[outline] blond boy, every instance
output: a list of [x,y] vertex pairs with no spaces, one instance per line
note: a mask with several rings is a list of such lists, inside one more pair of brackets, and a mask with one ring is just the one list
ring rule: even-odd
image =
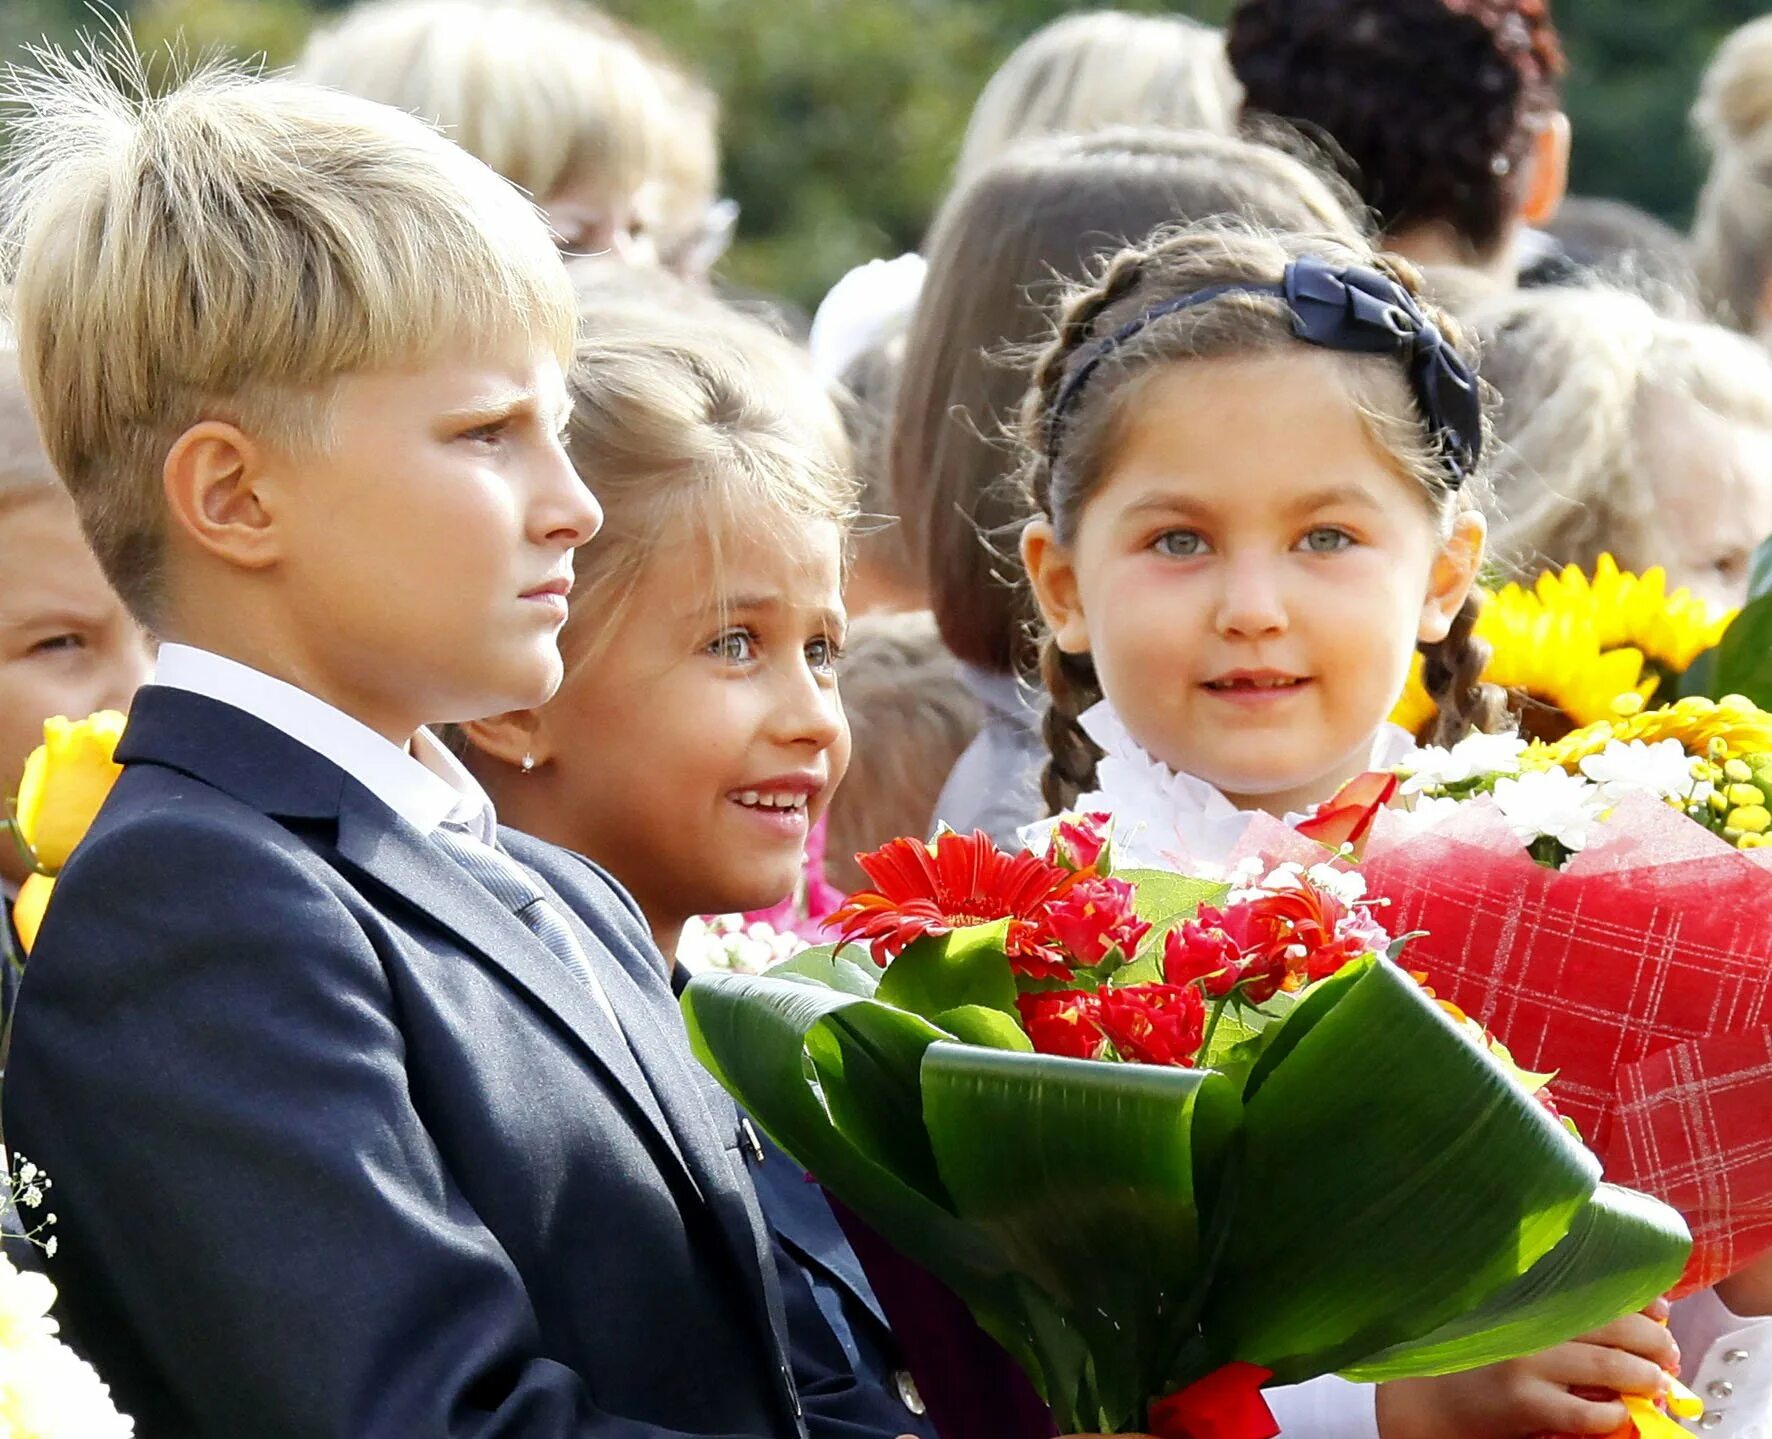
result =
[[55,1177],[62,1317],[147,1439],[795,1435],[800,1422],[777,1328],[779,1303],[752,1194],[734,1162],[736,1115],[687,1056],[661,964],[629,899],[588,862],[499,828],[486,797],[423,727],[541,703],[556,686],[573,553],[601,520],[560,447],[574,300],[543,222],[507,183],[414,118],[335,92],[208,72],[155,99],[114,88],[97,62],[65,63],[17,80],[4,267],[32,409],[102,567],[135,615],[164,639],[153,682],[136,697],[111,798],[61,876],[23,984],[4,1092],[6,1137]]

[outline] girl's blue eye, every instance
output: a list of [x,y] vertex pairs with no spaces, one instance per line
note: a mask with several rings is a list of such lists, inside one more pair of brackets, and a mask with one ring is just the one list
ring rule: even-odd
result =
[[460,438],[477,444],[495,444],[502,440],[508,425],[508,421],[498,420],[474,427],[462,433]]
[[1207,552],[1207,546],[1204,537],[1197,532],[1189,530],[1175,530],[1164,533],[1155,540],[1154,547],[1158,552],[1169,557],[1182,558],[1194,557]]
[[1335,553],[1352,546],[1356,541],[1345,531],[1335,526],[1322,526],[1309,531],[1299,543],[1299,548],[1309,553],[1322,554]]
[[728,662],[744,663],[755,658],[755,639],[749,630],[736,629],[721,634],[708,647],[709,653]]
[[828,638],[821,638],[810,641],[806,648],[807,660],[813,669],[822,673],[834,673],[843,653],[840,647],[833,641]]

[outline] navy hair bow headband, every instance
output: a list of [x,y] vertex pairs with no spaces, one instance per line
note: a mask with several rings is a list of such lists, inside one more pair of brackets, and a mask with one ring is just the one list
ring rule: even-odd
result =
[[1266,294],[1283,298],[1291,311],[1293,334],[1306,343],[1344,352],[1396,355],[1403,363],[1423,416],[1438,442],[1454,488],[1459,487],[1476,467],[1482,448],[1481,399],[1475,374],[1406,289],[1389,277],[1366,267],[1335,268],[1308,255],[1288,264],[1280,284],[1256,282],[1215,285],[1157,305],[1096,343],[1059,392],[1048,430],[1048,461],[1056,462],[1063,421],[1101,364],[1123,344],[1164,316],[1205,304],[1227,294]]

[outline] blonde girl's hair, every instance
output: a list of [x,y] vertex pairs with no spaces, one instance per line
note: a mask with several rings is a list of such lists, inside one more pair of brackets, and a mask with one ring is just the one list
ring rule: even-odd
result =
[[137,619],[153,629],[162,597],[163,463],[176,437],[203,419],[226,420],[287,451],[324,451],[335,384],[347,376],[426,362],[469,346],[540,348],[570,360],[575,320],[572,290],[541,216],[488,168],[413,116],[334,91],[212,64],[159,92],[126,42],[116,53],[40,54],[37,69],[13,69],[0,87],[12,113],[0,229],[0,294],[5,292],[25,383],[45,446],[104,572]]
[[1013,149],[950,196],[936,218],[926,250],[930,269],[906,339],[889,440],[887,487],[900,518],[905,551],[921,571],[943,639],[960,660],[995,675],[1030,674],[1036,662],[1031,636],[1036,616],[1016,547],[1027,499],[1015,479],[1016,451],[1008,439],[1049,320],[1049,305],[1064,283],[1082,280],[1097,261],[1164,225],[1213,217],[1245,217],[1275,227],[1330,232],[1358,245],[1364,232],[1345,206],[1352,193],[1302,160],[1268,145],[1206,132],[1120,128],[1089,136],[1047,137]]
[[[1456,324],[1422,297],[1420,277],[1405,263],[1338,236],[1281,234],[1207,223],[1163,233],[1112,258],[1091,282],[1072,288],[1058,307],[1055,332],[1037,364],[1021,413],[1023,476],[1032,512],[1047,517],[1062,543],[1073,544],[1080,517],[1109,464],[1120,426],[1145,377],[1176,362],[1265,354],[1297,347],[1289,305],[1277,296],[1236,291],[1155,319],[1104,354],[1095,349],[1091,376],[1079,390],[1074,380],[1082,352],[1166,303],[1219,286],[1279,285],[1291,261],[1312,256],[1339,271],[1356,266],[1379,270],[1404,288],[1455,350],[1467,345]],[[1335,353],[1354,401],[1374,440],[1419,487],[1442,532],[1449,534],[1459,509],[1473,505],[1482,482],[1481,465],[1458,486],[1425,421],[1402,364],[1393,356]],[[1041,669],[1051,699],[1044,727],[1050,755],[1043,794],[1054,814],[1068,809],[1093,782],[1100,753],[1081,727],[1081,714],[1104,697],[1090,656],[1064,653],[1049,634],[1041,647]],[[1489,648],[1473,635],[1478,603],[1473,596],[1458,614],[1446,639],[1423,647],[1425,684],[1440,709],[1434,739],[1442,741],[1506,724],[1506,695],[1481,679]]]
[[1242,98],[1226,56],[1223,32],[1183,16],[1141,15],[1105,10],[1074,14],[1052,22],[1022,43],[993,75],[975,105],[955,168],[954,183],[959,187],[1019,142],[1042,136],[1091,133],[1116,126],[1137,125],[1231,133]]
[[0,512],[23,500],[62,492],[41,442],[23,382],[16,350],[8,343],[0,342]]
[[369,0],[313,33],[294,69],[297,77],[406,110],[441,128],[450,138],[541,203],[569,185],[588,183],[612,202],[634,195],[654,169],[653,144],[668,119],[656,72],[627,35],[596,9],[570,0]]
[[1525,291],[1487,299],[1466,314],[1482,340],[1485,376],[1500,394],[1491,481],[1494,497],[1491,554],[1512,577],[1529,579],[1544,569],[1573,563],[1590,568],[1607,551],[1625,568],[1640,569],[1656,563],[1660,497],[1638,449],[1646,396],[1655,391],[1675,392],[1725,418],[1772,429],[1772,360],[1754,343],[1717,325],[1667,318],[1638,296],[1604,288]]
[[602,504],[605,519],[597,540],[579,553],[571,613],[562,646],[570,664],[588,663],[622,623],[635,587],[650,562],[685,563],[680,549],[660,548],[669,533],[689,533],[708,543],[712,572],[697,579],[718,589],[724,540],[736,533],[775,535],[824,521],[846,530],[856,508],[856,487],[840,417],[828,390],[796,347],[761,323],[708,301],[676,307],[617,300],[586,302],[581,339],[569,377],[573,406],[567,446],[575,467]]
[[1721,46],[1704,77],[1692,118],[1712,153],[1712,166],[1698,204],[1693,239],[1700,279],[1720,321],[1749,334],[1757,328],[1768,275],[1772,273],[1772,18],[1769,14],[1735,31]]

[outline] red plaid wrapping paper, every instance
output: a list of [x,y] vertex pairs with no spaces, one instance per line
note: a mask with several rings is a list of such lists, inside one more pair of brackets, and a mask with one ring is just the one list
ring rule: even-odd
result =
[[1381,918],[1392,934],[1427,931],[1411,943],[1404,963],[1427,973],[1434,990],[1483,1022],[1527,1069],[1557,1072],[1553,1094],[1604,1163],[1608,1178],[1655,1195],[1682,1211],[1694,1231],[1695,1247],[1680,1293],[1706,1287],[1772,1246],[1772,873],[1670,809],[1646,800],[1621,806],[1612,819],[1614,834],[1559,873],[1533,863],[1491,806],[1468,804],[1447,827],[1414,835],[1382,816],[1361,865],[1372,894],[1391,901]]

